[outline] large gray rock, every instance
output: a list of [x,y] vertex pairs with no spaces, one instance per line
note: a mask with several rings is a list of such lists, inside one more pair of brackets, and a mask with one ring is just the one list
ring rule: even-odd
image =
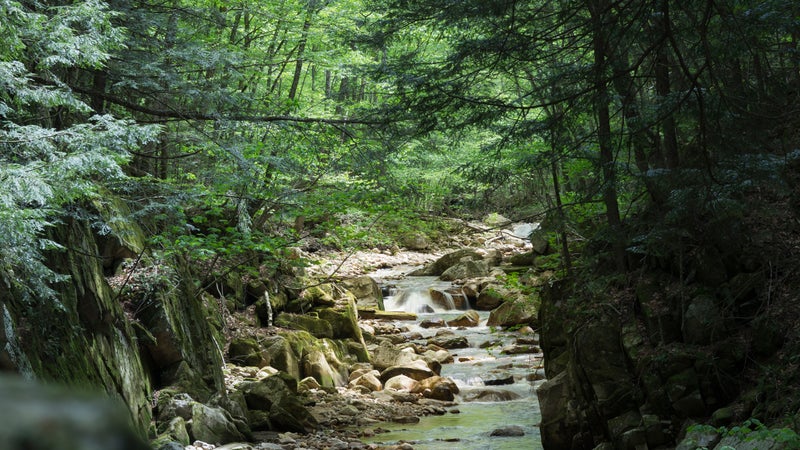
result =
[[304,405],[303,400],[297,393],[297,380],[286,374],[277,374],[256,382],[246,382],[239,385],[237,389],[243,393],[249,410],[251,427],[255,431],[267,430],[282,431],[289,431],[306,433],[318,429],[318,423]]
[[398,348],[388,341],[383,341],[377,346],[371,347],[372,363],[377,370],[384,370],[390,367],[408,365],[417,360],[423,359],[421,356],[411,351],[404,351]]
[[713,297],[706,295],[700,295],[691,300],[684,316],[683,332],[685,342],[692,344],[697,344],[702,345],[709,344],[714,338],[719,339],[723,337],[725,332],[724,317]]
[[469,310],[463,314],[451,320],[447,321],[447,325],[451,327],[477,327],[480,322],[480,317],[478,313],[473,310]]
[[470,248],[463,248],[444,255],[432,263],[409,274],[413,276],[440,276],[450,267],[464,260],[471,260],[475,261],[483,259],[483,256],[474,249]]
[[487,326],[496,326],[507,327],[517,325],[529,325],[537,323],[538,306],[539,302],[537,296],[521,296],[505,302],[490,312],[489,318],[487,320]]
[[222,408],[212,407],[199,403],[194,403],[192,410],[191,429],[190,434],[194,440],[198,440],[216,445],[233,442],[243,441],[245,438],[237,428],[230,414]]
[[384,384],[389,379],[399,375],[403,375],[418,381],[426,379],[436,375],[436,373],[430,369],[425,361],[421,360],[417,360],[405,365],[393,366],[383,370],[380,374],[380,379]]
[[355,278],[343,280],[339,284],[350,292],[355,296],[357,305],[366,308],[384,309],[382,292],[376,281],[372,278],[368,276],[361,276]]
[[489,265],[486,261],[480,260],[468,260],[459,262],[445,270],[440,276],[440,279],[446,281],[450,281],[484,277],[489,274]]

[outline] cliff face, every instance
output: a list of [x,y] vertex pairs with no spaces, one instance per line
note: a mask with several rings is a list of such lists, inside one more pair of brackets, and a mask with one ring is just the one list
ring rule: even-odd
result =
[[214,317],[216,309],[203,298],[193,295],[190,282],[178,277],[177,285],[168,290],[156,290],[135,307],[135,315],[125,308],[107,283],[104,271],[118,262],[114,258],[132,255],[142,250],[141,231],[126,223],[128,233],[124,239],[97,235],[88,222],[70,219],[52,228],[51,238],[66,248],[49,254],[48,266],[68,278],[54,285],[55,296],[49,297],[19,287],[21,283],[4,280],[0,296],[0,370],[15,371],[28,378],[68,385],[101,389],[122,400],[129,408],[134,424],[142,435],[148,434],[153,412],[152,389],[171,383],[185,386],[185,391],[208,395],[222,388],[222,358],[218,333],[212,324],[220,321]]
[[[770,305],[763,272],[738,273],[713,287],[700,283],[687,286],[664,274],[649,274],[641,277],[629,288],[591,295],[563,282],[554,284],[544,295],[540,312],[541,342],[545,356],[547,381],[538,390],[542,414],[541,431],[544,449],[592,449],[602,444],[614,449],[667,448],[679,445],[689,423],[707,423],[714,427],[726,426],[754,417],[766,422],[793,410],[779,411],[768,398],[776,393],[763,390],[762,382],[772,365],[781,366],[784,358],[794,353],[788,337],[792,328],[780,326],[777,289],[772,292],[774,304]],[[781,381],[789,397],[795,379],[790,377]],[[781,404],[795,404],[784,398]]]

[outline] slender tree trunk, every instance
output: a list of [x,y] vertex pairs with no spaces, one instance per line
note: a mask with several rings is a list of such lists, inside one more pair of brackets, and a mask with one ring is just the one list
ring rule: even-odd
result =
[[609,102],[608,81],[606,74],[607,60],[609,53],[608,44],[605,31],[609,24],[606,19],[610,11],[608,0],[594,0],[589,2],[592,19],[594,63],[593,80],[595,91],[595,113],[597,117],[597,133],[600,161],[603,178],[602,198],[606,209],[606,219],[611,232],[612,249],[618,270],[623,272],[626,268],[624,243],[622,233],[622,225],[616,188],[616,173],[612,139]]
[[[667,44],[671,31],[669,11],[669,0],[656,0],[658,11],[655,21],[659,36],[661,40],[656,53],[655,72],[656,91],[662,102],[671,94],[671,85],[669,67],[669,60],[667,52]],[[663,151],[667,168],[673,169],[679,167],[679,157],[675,121],[673,112],[668,110],[662,120],[661,125],[663,137]]]
[[308,3],[308,8],[303,25],[301,38],[297,50],[297,57],[292,82],[288,96],[290,100],[294,100],[297,93],[300,80],[301,79],[304,54],[307,43],[309,29],[310,29],[316,1],[312,0]]

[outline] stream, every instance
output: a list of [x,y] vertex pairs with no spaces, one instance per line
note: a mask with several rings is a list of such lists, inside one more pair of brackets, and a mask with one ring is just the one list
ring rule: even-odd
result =
[[[450,350],[455,362],[442,365],[441,376],[451,378],[461,390],[456,397],[457,405],[449,408],[447,414],[440,416],[424,416],[416,425],[389,423],[380,426],[389,432],[377,434],[366,442],[387,445],[409,442],[417,449],[451,449],[455,447],[474,449],[542,449],[539,431],[540,413],[535,391],[543,375],[542,353],[506,354],[501,350],[514,344],[522,336],[518,333],[493,330],[485,325],[489,312],[480,311],[480,326],[469,328],[449,328],[458,335],[466,337],[470,347]],[[451,283],[441,281],[434,277],[412,277],[391,279],[392,274],[384,273],[372,274],[392,287],[389,295],[383,299],[386,311],[405,311],[419,314],[415,322],[402,322],[410,331],[422,333],[422,344],[441,328],[424,328],[419,325],[424,321],[437,319],[452,320],[465,311],[432,302],[428,288],[443,289],[452,287]],[[510,426],[520,426],[525,435],[504,437],[492,436],[492,431]],[[527,335],[532,340],[536,335]]]

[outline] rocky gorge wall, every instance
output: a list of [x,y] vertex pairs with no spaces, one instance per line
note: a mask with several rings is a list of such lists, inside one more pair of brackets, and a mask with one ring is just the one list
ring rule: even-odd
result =
[[[773,356],[782,344],[782,331],[768,328],[766,319],[754,313],[761,303],[764,278],[760,271],[738,273],[711,285],[702,282],[687,286],[665,274],[651,273],[640,278],[632,289],[596,293],[560,280],[544,290],[540,312],[541,343],[545,356],[546,381],[538,391],[542,414],[541,432],[544,449],[569,449],[712,448],[721,439],[719,435],[700,443],[685,435],[689,424],[702,423],[715,427],[727,426],[765,413],[764,406],[757,403],[758,387],[744,383],[748,361],[763,361]],[[748,448],[785,448],[768,446]]]

